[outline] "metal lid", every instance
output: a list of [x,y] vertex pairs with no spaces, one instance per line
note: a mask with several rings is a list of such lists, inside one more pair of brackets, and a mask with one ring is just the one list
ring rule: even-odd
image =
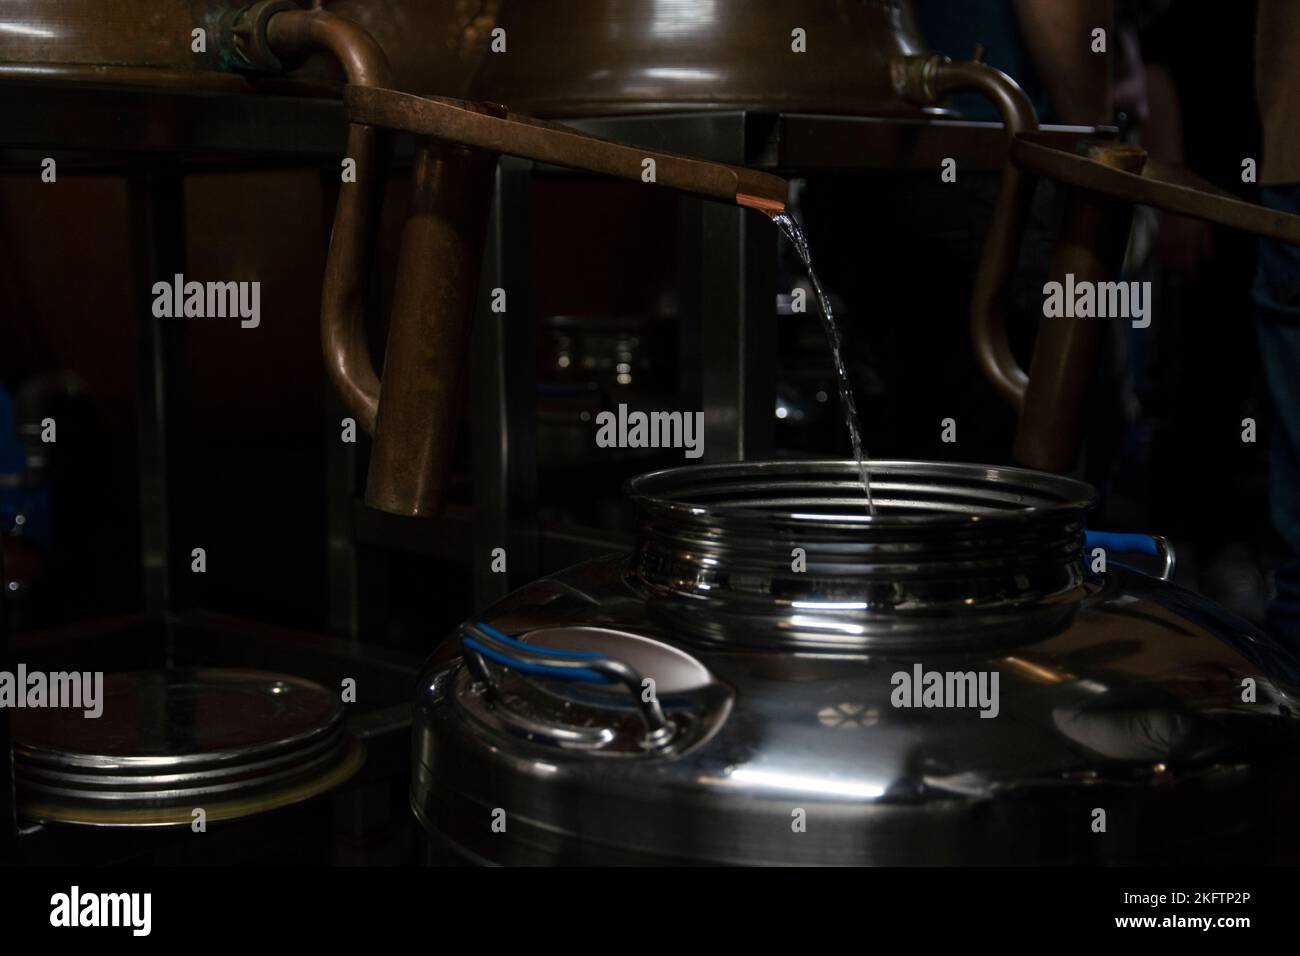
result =
[[312,682],[280,674],[241,670],[200,669],[119,673],[104,676],[102,716],[88,719],[81,710],[55,708],[14,710],[15,774],[21,808],[28,818],[95,824],[165,825],[190,822],[192,809],[202,807],[210,819],[242,816],[305,798],[345,778],[360,765],[360,750],[343,734],[343,710],[337,695]]

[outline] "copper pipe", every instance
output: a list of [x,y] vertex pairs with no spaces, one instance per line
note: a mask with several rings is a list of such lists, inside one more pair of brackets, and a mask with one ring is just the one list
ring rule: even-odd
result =
[[[1085,408],[1106,318],[1044,317],[1039,325],[1013,451],[1014,460],[1028,467],[1060,473],[1069,472],[1075,464],[1082,439]],[[1077,282],[1103,283],[1120,272],[1131,222],[1132,206],[1128,202],[1076,187],[1065,187],[1063,223],[1054,248],[1049,278],[1064,284],[1068,274]],[[1092,146],[1091,158],[1117,169],[1140,170],[1145,160],[1145,151],[1128,145]]]
[[348,83],[353,85],[387,87],[392,83],[390,67],[385,53],[369,33],[353,22],[321,9],[291,10],[276,13],[267,21],[266,38],[271,50],[282,58],[299,58],[314,52],[325,51],[333,54],[343,68]]
[[[1083,156],[1052,147],[1030,137],[1018,137],[1012,144],[1011,161],[1029,172],[1096,193],[1207,221],[1300,246],[1300,216],[1284,213],[1242,200],[1205,182],[1183,167],[1148,159],[1138,168],[1100,160],[1098,156]],[[1114,153],[1113,149],[1102,151],[1101,158]]]
[[1016,263],[1032,197],[1035,176],[1045,176],[1093,193],[1139,203],[1300,244],[1300,217],[1285,215],[1239,200],[1214,188],[1180,168],[1150,162],[1134,163],[1117,158],[1116,148],[1088,156],[1075,155],[1040,141],[1034,107],[1011,78],[978,62],[954,63],[941,55],[897,57],[890,65],[895,91],[914,102],[933,106],[949,92],[966,91],[982,93],[1001,112],[1009,140],[1009,162],[1004,166],[999,194],[987,232],[972,298],[971,331],[976,360],[997,391],[1022,413],[1029,377],[1018,366],[1007,342],[1005,297]]
[[418,96],[386,89],[350,87],[344,92],[349,119],[483,150],[639,182],[653,159],[656,185],[755,208],[770,213],[783,211],[788,187],[784,179],[762,172],[599,139],[564,125],[545,122],[524,115],[448,99]]
[[1129,219],[1127,204],[1136,202],[1300,245],[1300,216],[1286,215],[1238,200],[1208,185],[1181,168],[1148,162],[1142,149],[1123,146],[1093,147],[1086,157],[1054,148],[1037,137],[1037,123],[1031,104],[1012,79],[977,62],[955,64],[939,55],[898,57],[890,65],[896,92],[918,103],[936,104],[945,93],[960,90],[982,92],[1002,113],[1010,143],[998,198],[985,241],[972,300],[971,331],[977,362],[997,390],[1014,406],[1021,417],[1014,452],[1020,462],[1047,470],[1068,470],[1077,455],[1087,386],[1094,361],[1099,330],[1094,320],[1046,321],[1039,327],[1030,376],[1018,367],[1006,340],[1005,295],[1017,260],[1033,190],[1033,176],[1046,176],[1068,185],[1066,215],[1054,256],[1054,272],[1102,282],[1118,270]]
[[[992,385],[1018,411],[1022,408],[1028,378],[1011,352],[1006,331],[1007,297],[1032,203],[1035,180],[1009,161],[1002,169],[998,196],[988,225],[972,295],[970,329],[976,361]],[[1016,82],[1004,73],[978,62],[955,63],[941,55],[898,57],[890,66],[896,90],[910,101],[934,106],[949,92],[980,92],[997,108],[1002,117],[1009,141],[1038,129],[1038,120],[1031,102]]]
[[378,133],[374,128],[351,123],[348,136],[348,156],[356,161],[357,179],[341,185],[329,246],[321,304],[321,342],[327,373],[346,407],[356,418],[361,428],[369,434],[374,434],[380,388],[369,351],[365,319],[367,243],[375,223],[377,192],[369,183],[368,176],[377,173]]
[[[377,420],[380,386],[369,351],[365,320],[367,247],[376,219],[376,205],[381,198],[375,185],[382,175],[378,137],[380,132],[370,125],[351,123],[348,130],[347,156],[355,161],[355,181],[341,183],[322,290],[321,337],[327,372],[347,408],[367,433],[374,434]],[[296,59],[318,50],[333,54],[343,66],[349,84],[385,86],[391,82],[387,56],[369,34],[354,23],[323,10],[273,12],[266,21],[265,42],[271,53],[282,59]]]
[[366,503],[381,510],[416,516],[434,515],[440,506],[463,396],[466,352],[476,303],[497,156],[421,140],[417,142],[412,172],[413,190],[411,209],[403,231],[384,363],[378,416],[366,487]]

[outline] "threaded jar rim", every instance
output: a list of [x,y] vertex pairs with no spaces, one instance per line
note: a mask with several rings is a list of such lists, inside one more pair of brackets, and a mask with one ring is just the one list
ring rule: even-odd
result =
[[1025,469],[943,462],[875,461],[869,465],[877,514],[869,516],[855,461],[798,459],[679,467],[638,476],[627,483],[626,492],[640,514],[640,529],[628,566],[629,583],[650,600],[652,611],[683,631],[731,643],[837,648],[969,642],[972,630],[1013,644],[1058,623],[1094,586],[1083,558],[1084,516],[1097,497],[1089,485],[1070,478]]

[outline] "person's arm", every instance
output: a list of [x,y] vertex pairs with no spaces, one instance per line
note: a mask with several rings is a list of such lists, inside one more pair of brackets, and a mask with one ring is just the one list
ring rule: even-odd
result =
[[1115,41],[1111,4],[1090,0],[1015,0],[1015,8],[1023,36],[1046,87],[1059,122],[1080,125],[1101,125],[1111,122],[1109,56],[1092,52],[1092,31],[1099,27],[1107,30],[1108,51],[1114,52]]
[[[1185,164],[1181,101],[1172,77],[1165,65],[1155,63],[1146,65],[1146,88],[1150,106],[1148,118],[1141,131],[1141,142],[1152,158],[1180,165]],[[1156,251],[1163,265],[1184,276],[1192,276],[1212,253],[1212,228],[1205,221],[1157,211],[1158,228]]]

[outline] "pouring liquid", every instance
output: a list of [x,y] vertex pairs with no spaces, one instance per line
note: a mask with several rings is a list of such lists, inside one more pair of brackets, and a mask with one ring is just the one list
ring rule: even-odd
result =
[[865,494],[868,513],[874,518],[876,512],[871,489],[869,471],[861,437],[860,422],[847,369],[842,356],[840,334],[834,319],[830,302],[813,268],[808,242],[797,222],[786,212],[772,214],[772,218],[785,237],[794,247],[803,263],[818,301],[819,315],[830,349],[851,446]]

